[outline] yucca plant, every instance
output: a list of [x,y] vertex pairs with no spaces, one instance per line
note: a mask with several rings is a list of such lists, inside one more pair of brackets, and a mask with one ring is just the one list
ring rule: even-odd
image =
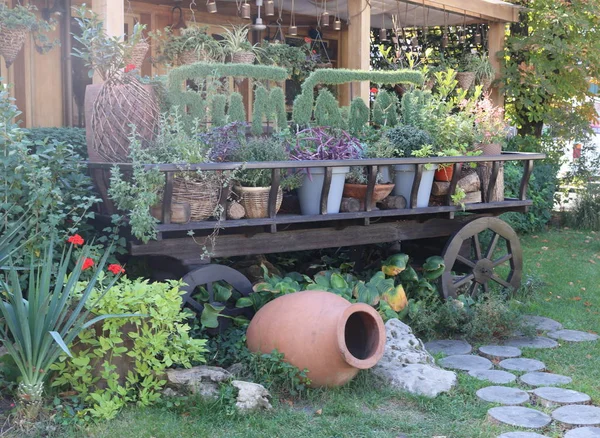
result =
[[13,254],[20,249],[26,242],[25,236],[32,227],[32,223],[25,217],[22,217],[12,223],[8,222],[8,213],[0,216],[0,270],[4,269],[4,264],[9,258]]
[[[109,247],[82,293],[74,295],[85,262],[89,266],[89,247],[84,247],[75,268],[68,275],[68,268],[73,246],[62,253],[61,261],[54,263],[54,245],[51,241],[39,258],[32,255],[29,268],[28,283],[26,291],[22,289],[17,269],[11,266],[6,273],[6,278],[0,279],[0,315],[4,320],[4,324],[0,324],[0,340],[14,360],[21,374],[17,397],[26,418],[35,420],[41,406],[44,386],[50,367],[63,352],[72,356],[67,346],[74,341],[82,330],[108,317],[126,317],[135,315],[103,315],[89,320],[90,310],[86,310],[86,301],[96,286],[99,274],[102,270],[110,253]],[[116,275],[97,299],[101,299],[117,279]]]

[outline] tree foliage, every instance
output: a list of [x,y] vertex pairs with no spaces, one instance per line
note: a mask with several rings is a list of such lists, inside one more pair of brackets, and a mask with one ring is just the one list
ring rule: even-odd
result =
[[590,121],[595,114],[590,98],[589,79],[600,77],[600,2],[585,0],[513,0],[526,7],[521,14],[521,21],[512,25],[507,41],[503,80],[510,115],[522,134],[533,134],[540,137],[544,124],[559,129],[554,135],[576,137],[589,128]]

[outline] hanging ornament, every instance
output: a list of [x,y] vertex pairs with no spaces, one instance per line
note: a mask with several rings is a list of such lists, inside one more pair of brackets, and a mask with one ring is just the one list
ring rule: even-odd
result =
[[251,17],[251,9],[250,4],[246,3],[244,3],[241,7],[241,17],[244,19],[250,19]]
[[387,32],[388,31],[384,28],[381,28],[379,32],[379,40],[382,42],[388,41]]
[[444,28],[442,36],[441,43],[442,48],[447,48],[449,42],[448,33],[447,18],[447,14],[445,10],[445,5],[444,7]]
[[442,36],[441,43],[442,48],[447,48],[448,44],[449,41],[447,32],[445,30]]
[[265,7],[265,16],[274,16],[275,14],[274,1],[272,0],[267,0],[264,7]]
[[327,10],[327,0],[323,0],[323,12],[321,13],[320,20],[320,25],[324,27],[328,27],[329,25],[329,21],[330,15],[328,11]]
[[382,22],[381,27],[379,33],[379,38],[381,42],[389,41],[388,40],[386,27],[385,29],[385,15],[384,0],[382,0],[381,3]]
[[477,25],[476,32],[474,36],[474,41],[475,45],[481,45],[482,42],[481,27],[480,25]]
[[217,8],[216,1],[214,0],[207,0],[207,12],[212,14],[217,12]]
[[291,6],[290,25],[288,31],[291,36],[296,36],[298,33],[298,29],[295,22],[295,0],[291,0]]
[[339,9],[338,0],[336,0],[336,11],[334,21],[333,29],[337,31],[340,31],[342,26],[341,19],[340,21],[339,14]]
[[414,49],[418,48],[419,44],[418,37],[416,35],[411,38],[411,45],[413,49]]
[[461,44],[465,44],[467,40],[466,36],[467,32],[466,19],[466,11],[464,11],[463,19],[463,23],[460,35],[459,36],[459,43]]

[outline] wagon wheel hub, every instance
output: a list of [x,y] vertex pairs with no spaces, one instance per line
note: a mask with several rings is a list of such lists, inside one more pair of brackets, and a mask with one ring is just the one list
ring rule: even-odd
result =
[[473,270],[474,280],[479,283],[483,284],[488,282],[492,276],[494,272],[494,267],[492,261],[486,258],[485,258],[478,261],[475,266]]

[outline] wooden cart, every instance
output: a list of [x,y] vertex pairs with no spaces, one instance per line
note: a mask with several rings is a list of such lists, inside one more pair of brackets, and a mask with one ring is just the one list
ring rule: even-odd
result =
[[[223,280],[235,283],[236,289],[245,294],[251,291],[251,284],[235,270],[217,265],[197,266],[210,261],[200,259],[202,242],[218,228],[219,234],[214,243],[207,242],[212,258],[318,249],[431,238],[447,239],[443,255],[446,266],[442,279],[441,291],[445,297],[454,297],[466,288],[471,296],[488,289],[492,282],[506,288],[519,288],[522,271],[522,254],[518,238],[512,228],[496,216],[506,212],[525,212],[533,202],[526,198],[528,184],[535,160],[546,158],[542,153],[504,153],[500,155],[487,156],[349,160],[341,161],[305,161],[228,163],[172,164],[146,165],[147,169],[155,168],[164,173],[165,181],[162,204],[163,222],[157,225],[158,239],[144,244],[132,238],[129,242],[129,253],[135,256],[169,256],[196,268],[185,277],[189,291],[186,300],[200,311],[202,306],[191,299],[191,293],[197,285]],[[174,176],[181,172],[220,172],[238,169],[243,166],[247,169],[271,169],[273,182],[269,197],[269,218],[229,220],[224,213],[228,196],[228,189],[224,188],[220,198],[224,211],[218,219],[183,223],[171,223],[170,216]],[[316,215],[277,214],[275,205],[282,172],[290,169],[313,168],[326,168],[321,200],[321,213]],[[364,211],[347,213],[327,214],[327,200],[333,167],[366,166],[368,181]],[[409,163],[415,166],[416,174],[407,208],[386,210],[370,208],[378,167]],[[425,165],[447,163],[455,168],[449,191],[442,205],[417,208],[416,203],[418,188]],[[462,162],[484,164],[491,171],[487,184],[482,184],[481,203],[465,204],[465,209],[452,203],[451,196],[458,182]],[[509,161],[524,161],[524,171],[517,198],[490,201],[496,189],[496,182],[503,163]],[[88,163],[93,177],[101,193],[106,193],[110,163]],[[114,213],[110,200],[105,198],[106,214]],[[503,256],[495,257],[500,240],[505,250]],[[122,163],[121,168],[126,171],[131,165]],[[188,235],[191,230],[194,234],[193,238]]]

